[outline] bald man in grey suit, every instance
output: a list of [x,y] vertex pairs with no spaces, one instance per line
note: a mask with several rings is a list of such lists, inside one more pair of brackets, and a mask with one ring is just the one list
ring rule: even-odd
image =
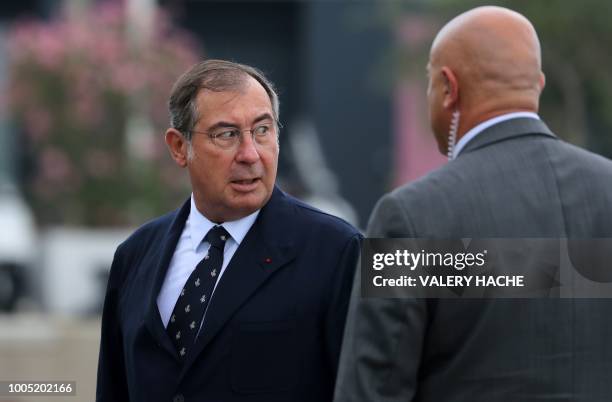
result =
[[[450,162],[440,169],[383,197],[373,211],[368,230],[369,237],[464,238],[507,237],[589,238],[612,237],[612,161],[565,143],[553,134],[537,115],[539,96],[544,86],[538,37],[531,23],[520,14],[498,7],[482,7],[468,11],[449,22],[436,36],[430,52],[428,97],[431,125],[441,152],[448,154]],[[612,300],[574,299],[368,299],[359,297],[360,282],[357,274],[346,331],[334,401],[408,402],[591,401],[612,401]]]

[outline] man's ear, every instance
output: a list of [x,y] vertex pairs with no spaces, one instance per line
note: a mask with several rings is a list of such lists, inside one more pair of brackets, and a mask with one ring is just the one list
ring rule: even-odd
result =
[[445,66],[441,68],[441,74],[443,75],[445,90],[444,95],[443,106],[445,109],[452,110],[456,109],[459,98],[459,90],[458,81],[456,75],[449,67]]
[[165,140],[170,153],[172,157],[175,161],[180,167],[187,167],[187,160],[189,143],[181,133],[177,130],[173,128],[169,128],[165,134]]

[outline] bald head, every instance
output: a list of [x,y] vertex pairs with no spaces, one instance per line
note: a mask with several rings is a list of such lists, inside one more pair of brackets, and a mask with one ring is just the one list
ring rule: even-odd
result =
[[511,10],[499,7],[487,6],[473,9],[456,17],[444,26],[436,37],[431,47],[429,69],[430,75],[442,74],[442,84],[456,85],[456,99],[446,103],[445,107],[460,111],[464,121],[463,132],[469,130],[466,124],[474,125],[496,115],[514,111],[537,111],[539,96],[545,81],[541,72],[541,56],[539,40],[533,26],[524,16]]
[[458,16],[448,23],[439,33],[433,43],[431,53],[432,59],[438,59],[456,71],[459,77],[467,80],[466,84],[473,83],[468,89],[494,90],[535,91],[539,90],[539,83],[541,67],[540,45],[535,29],[525,17],[513,11],[499,7],[486,6],[474,9]]

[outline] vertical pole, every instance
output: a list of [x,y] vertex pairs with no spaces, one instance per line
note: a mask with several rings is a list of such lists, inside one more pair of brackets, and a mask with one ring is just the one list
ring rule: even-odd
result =
[[[5,110],[7,102],[5,98],[0,104],[0,186],[4,184],[16,182],[15,161],[12,150],[15,150],[15,142],[12,135],[12,131],[8,119],[7,121],[8,110]],[[8,71],[7,64],[8,54],[6,43],[6,30],[4,21],[0,21],[0,93],[4,94],[8,93]]]
[[[146,113],[147,105],[147,98],[145,93],[134,93],[130,101],[130,114],[128,117],[126,127],[126,135],[127,147],[129,154],[138,158],[145,158],[148,150],[153,148],[154,134],[154,129],[152,124]],[[151,39],[152,34],[155,5],[155,0],[128,0],[126,17],[127,19],[127,40],[135,49],[144,47],[148,45]],[[143,68],[149,68],[149,66],[143,66]]]

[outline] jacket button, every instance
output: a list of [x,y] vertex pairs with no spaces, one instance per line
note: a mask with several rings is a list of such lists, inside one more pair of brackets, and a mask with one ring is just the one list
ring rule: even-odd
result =
[[174,396],[173,401],[174,402],[184,402],[185,400],[183,395],[182,394],[178,394]]

